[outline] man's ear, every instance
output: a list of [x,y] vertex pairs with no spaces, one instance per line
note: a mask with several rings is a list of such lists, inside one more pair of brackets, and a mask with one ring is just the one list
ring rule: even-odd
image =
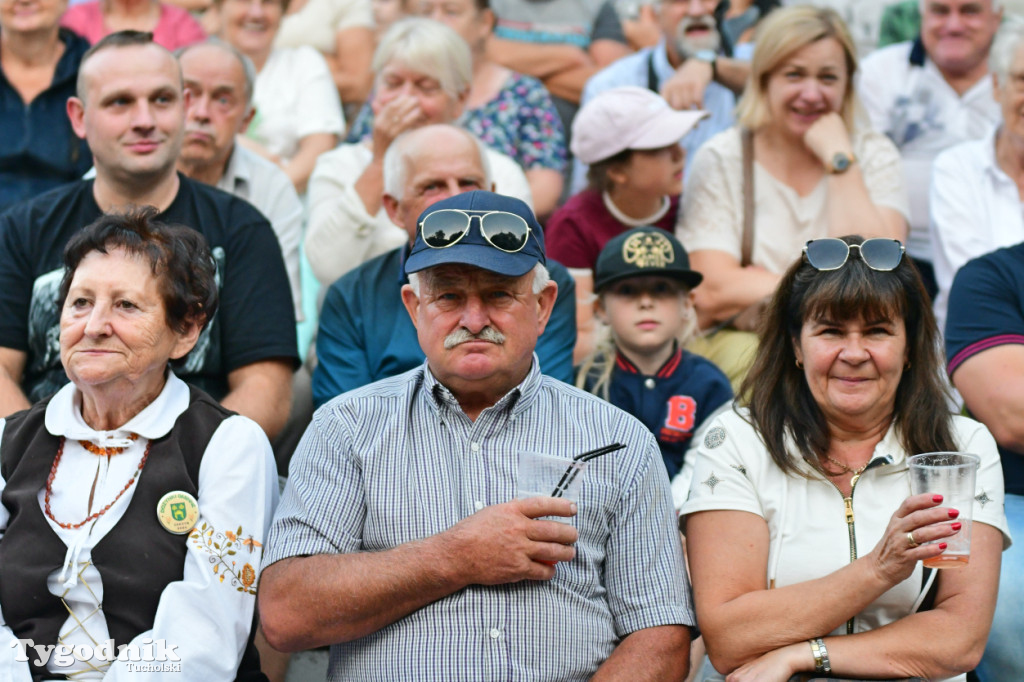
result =
[[405,283],[401,290],[402,301],[409,315],[414,326],[418,329],[418,318],[419,298],[414,291],[411,285]]
[[86,139],[86,133],[84,121],[84,111],[85,105],[83,101],[75,96],[68,98],[66,105],[66,111],[74,132],[80,139]]
[[250,105],[248,112],[241,122],[239,129],[238,134],[243,134],[247,131],[249,126],[254,118],[256,113],[256,108],[254,105]]
[[558,289],[557,283],[551,280],[545,286],[540,293],[536,295],[538,307],[538,337],[543,333],[549,320],[557,299]]
[[404,224],[401,218],[399,200],[387,193],[383,193],[381,198],[382,200],[382,204],[388,216],[393,224],[404,229]]

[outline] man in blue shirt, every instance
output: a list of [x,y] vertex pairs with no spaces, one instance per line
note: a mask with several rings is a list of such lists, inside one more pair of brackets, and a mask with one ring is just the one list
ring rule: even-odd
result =
[[[317,407],[339,394],[406,371],[420,365],[425,357],[417,342],[414,328],[401,302],[400,289],[407,281],[402,268],[410,247],[404,246],[371,260],[340,278],[328,290],[321,312],[317,342],[317,366],[313,378],[313,399]],[[383,203],[392,221],[407,230],[411,241],[415,239],[418,215],[427,207],[440,200],[461,192],[493,187],[477,140],[468,132],[451,125],[435,125],[408,132],[393,143],[385,160]],[[576,337],[574,285],[564,266],[549,261],[551,276],[558,285],[558,298],[548,328],[536,346],[542,372],[560,380],[572,381],[572,352]]]
[[[269,644],[285,651],[331,644],[327,680],[415,680],[679,680],[686,675],[693,615],[681,545],[663,463],[655,439],[639,421],[596,397],[540,373],[534,348],[554,309],[558,287],[548,278],[542,230],[522,200],[474,190],[437,202],[417,217],[422,227],[404,265],[410,281],[400,293],[428,361],[410,371],[339,396],[318,410],[300,445],[267,543],[259,594],[261,621]],[[559,463],[550,474],[552,496],[529,495],[518,466],[520,452],[547,455]],[[582,487],[573,500],[560,495],[568,466],[595,450],[607,454],[588,460]]]
[[[661,94],[676,109],[704,108],[710,115],[680,142],[690,158],[705,141],[733,124],[735,93],[742,90],[749,72],[749,44],[737,55],[722,40],[713,14],[718,0],[663,0],[658,6],[658,20],[663,35],[659,44],[618,60],[591,77],[584,88],[580,106],[584,105],[601,92],[626,85],[644,87]],[[574,195],[586,187],[587,165],[576,159],[574,163],[571,190]]]

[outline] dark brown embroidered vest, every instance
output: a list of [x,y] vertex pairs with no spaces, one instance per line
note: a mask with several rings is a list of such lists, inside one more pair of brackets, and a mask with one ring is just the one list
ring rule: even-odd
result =
[[[182,578],[189,536],[171,534],[160,525],[156,512],[158,500],[169,491],[184,490],[198,499],[198,476],[203,453],[220,423],[233,414],[200,390],[190,387],[190,406],[179,416],[168,436],[153,441],[146,466],[136,482],[134,494],[122,518],[92,550],[92,560],[100,574],[104,589],[103,610],[114,645],[128,644],[135,636],[152,628],[159,600],[165,586]],[[69,616],[62,602],[47,589],[47,576],[61,567],[67,548],[47,523],[38,501],[38,493],[45,485],[59,441],[46,431],[44,421],[48,399],[8,418],[0,442],[0,471],[7,483],[0,499],[10,514],[8,528],[0,542],[0,602],[6,622],[19,638],[32,638],[36,644],[56,644],[60,627]],[[251,636],[239,673],[259,666]],[[34,680],[54,678],[44,667],[30,663]]]

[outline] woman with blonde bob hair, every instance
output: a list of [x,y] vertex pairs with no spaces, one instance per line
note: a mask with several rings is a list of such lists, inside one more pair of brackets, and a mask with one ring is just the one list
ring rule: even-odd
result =
[[[750,331],[756,327],[761,308],[804,243],[810,239],[848,234],[871,228],[867,236],[902,239],[906,231],[907,201],[898,149],[883,135],[864,128],[857,113],[860,107],[853,86],[857,65],[851,36],[835,10],[795,5],[772,12],[759,26],[748,85],[736,111],[739,124],[706,142],[688,165],[688,181],[676,233],[689,250],[694,268],[706,274],[703,284],[694,291],[702,328],[724,330],[708,337],[695,349],[709,356],[736,382],[744,374],[757,339],[751,334],[737,336],[733,330]],[[744,232],[751,234],[749,253],[744,253]]]
[[[712,665],[730,681],[786,680],[798,672],[847,679],[919,678],[962,681],[980,660],[994,616],[1001,551],[1011,543],[1003,508],[1004,486],[996,442],[982,423],[949,412],[936,324],[921,280],[897,239],[848,237],[808,241],[801,258],[784,274],[765,315],[761,347],[743,388],[750,402],[715,417],[697,451],[689,496],[682,508],[697,616]],[[911,495],[907,457],[934,451],[963,451],[980,459],[970,510],[960,508],[934,490]],[[952,541],[969,532],[969,562],[952,564]]]

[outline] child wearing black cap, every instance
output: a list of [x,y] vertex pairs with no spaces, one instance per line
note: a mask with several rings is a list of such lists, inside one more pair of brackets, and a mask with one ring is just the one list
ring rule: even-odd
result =
[[628,231],[609,241],[598,256],[593,283],[598,296],[594,304],[596,317],[607,326],[593,353],[584,360],[577,374],[576,385],[605,399],[641,420],[654,434],[660,446],[670,479],[682,469],[685,453],[694,432],[711,413],[734,396],[727,377],[709,361],[682,349],[697,328],[691,290],[700,283],[703,275],[690,269],[688,255],[680,243],[669,233],[655,227],[640,227]]

